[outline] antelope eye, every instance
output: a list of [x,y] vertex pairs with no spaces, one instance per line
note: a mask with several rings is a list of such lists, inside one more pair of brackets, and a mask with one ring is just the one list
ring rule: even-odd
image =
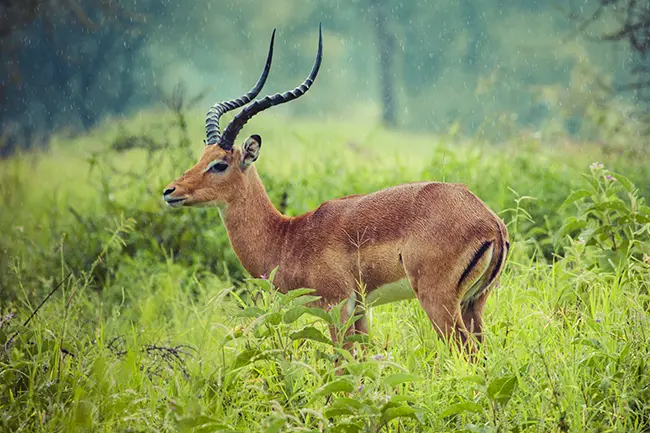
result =
[[224,162],[217,162],[213,164],[208,168],[208,171],[215,173],[220,173],[224,171],[228,168],[228,164]]

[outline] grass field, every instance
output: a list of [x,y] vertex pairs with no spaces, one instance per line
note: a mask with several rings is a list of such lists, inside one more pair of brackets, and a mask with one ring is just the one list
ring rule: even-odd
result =
[[[188,117],[144,112],[124,121],[109,122],[84,137],[57,137],[48,152],[24,154],[0,162],[0,296],[2,300],[0,333],[0,427],[1,431],[186,432],[341,432],[418,431],[515,432],[650,431],[650,296],[650,210],[642,199],[650,194],[650,170],[646,153],[606,152],[595,144],[527,135],[500,143],[460,138],[453,129],[441,136],[381,130],[370,125],[293,120],[269,115],[248,125],[239,140],[256,131],[265,139],[257,167],[273,202],[287,214],[298,215],[328,199],[414,180],[440,180],[464,183],[505,219],[512,237],[512,250],[500,283],[487,304],[485,362],[472,364],[437,338],[429,321],[415,299],[372,309],[368,344],[356,360],[324,338],[327,322],[336,322],[337,308],[324,312],[307,309],[310,293],[277,294],[269,280],[251,279],[236,261],[216,209],[167,209],[160,198],[163,187],[194,162],[202,150],[203,113],[193,111]],[[336,375],[334,355],[339,355],[345,374]]]

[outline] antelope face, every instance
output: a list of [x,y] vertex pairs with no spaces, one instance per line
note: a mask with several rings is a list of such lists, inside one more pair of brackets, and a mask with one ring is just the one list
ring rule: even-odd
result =
[[168,205],[173,207],[188,206],[215,206],[227,204],[242,194],[247,168],[258,158],[261,145],[261,136],[253,135],[246,140],[241,149],[233,147],[232,149],[226,150],[217,145],[210,145],[206,146],[198,162],[181,176],[169,184],[163,191],[163,198]]

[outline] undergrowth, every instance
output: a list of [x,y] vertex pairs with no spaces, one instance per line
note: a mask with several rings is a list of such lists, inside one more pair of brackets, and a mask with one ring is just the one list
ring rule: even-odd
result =
[[431,137],[395,133],[370,129],[359,139],[359,129],[307,123],[295,126],[261,124],[266,145],[257,164],[273,203],[291,216],[310,210],[324,200],[347,194],[368,192],[397,183],[425,179],[464,182],[507,221],[513,243],[507,267],[486,308],[485,362],[471,363],[436,336],[426,315],[414,299],[371,309],[369,338],[353,342],[356,357],[331,342],[326,325],[339,323],[340,305],[324,310],[310,307],[315,295],[307,289],[284,294],[275,290],[272,277],[251,280],[237,262],[215,209],[168,210],[161,201],[161,188],[195,161],[200,127],[185,119],[186,103],[175,99],[173,124],[168,119],[107,125],[87,137],[61,141],[51,152],[27,154],[2,162],[0,189],[4,209],[0,217],[0,292],[2,301],[0,327],[0,429],[13,432],[27,431],[334,432],[433,431],[491,432],[650,431],[650,373],[649,358],[650,210],[644,201],[649,183],[638,161],[619,159],[609,164],[593,163],[597,150],[547,148],[535,140],[498,145],[479,142],[461,143],[451,136]]

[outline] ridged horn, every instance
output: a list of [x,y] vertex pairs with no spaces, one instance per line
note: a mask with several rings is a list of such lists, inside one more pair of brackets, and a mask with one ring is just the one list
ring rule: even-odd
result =
[[[246,104],[256,97],[262,89],[268,76],[270,69],[272,60],[275,34],[274,28],[272,35],[267,56],[265,67],[260,77],[254,87],[247,93],[241,97],[233,100],[221,102],[214,105],[208,110],[206,117],[206,137],[207,135],[206,145],[220,144],[220,136],[219,121],[221,116],[227,112],[238,108]],[[230,150],[230,148],[226,148],[222,146],[225,150]]]
[[227,125],[221,138],[220,146],[223,148],[232,148],[235,139],[245,124],[256,114],[268,108],[291,101],[301,96],[307,92],[313,83],[318,73],[322,59],[322,29],[319,24],[319,36],[317,56],[311,72],[307,79],[299,86],[291,91],[286,92],[282,94],[277,94],[259,99],[248,105],[239,113],[235,116],[231,122]]

